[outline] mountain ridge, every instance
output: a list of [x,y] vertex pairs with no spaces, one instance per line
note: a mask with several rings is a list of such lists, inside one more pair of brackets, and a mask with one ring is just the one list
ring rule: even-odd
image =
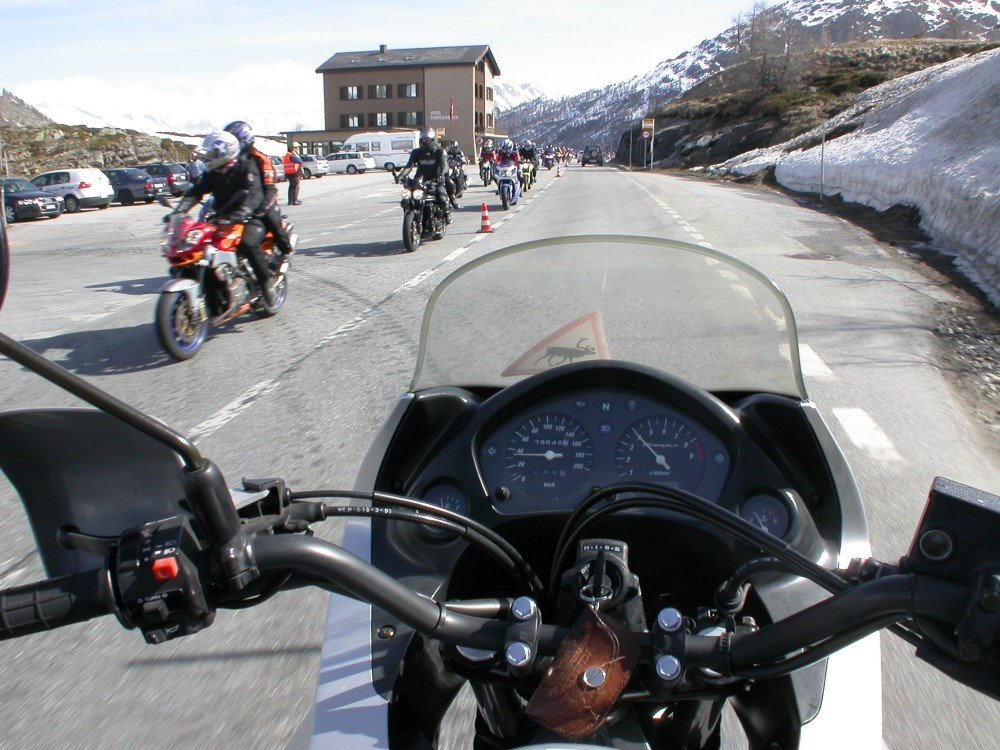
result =
[[639,118],[657,111],[703,80],[727,68],[744,56],[742,48],[753,27],[763,32],[775,28],[784,29],[797,44],[818,46],[870,39],[895,39],[922,36],[948,38],[948,34],[984,40],[1000,38],[1000,0],[923,0],[916,2],[889,0],[873,3],[864,0],[794,0],[764,9],[759,3],[744,14],[739,14],[731,27],[649,70],[624,81],[558,99],[535,99],[500,113],[497,126],[508,130],[515,139],[531,138],[539,143],[559,143],[579,147],[593,142],[614,151],[622,134]]

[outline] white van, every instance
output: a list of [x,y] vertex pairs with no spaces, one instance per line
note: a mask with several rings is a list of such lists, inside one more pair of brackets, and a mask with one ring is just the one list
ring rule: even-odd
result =
[[407,162],[411,151],[419,146],[419,130],[412,131],[361,133],[351,135],[345,141],[341,151],[368,152],[374,160],[377,168],[383,168],[390,172],[393,168],[402,168]]

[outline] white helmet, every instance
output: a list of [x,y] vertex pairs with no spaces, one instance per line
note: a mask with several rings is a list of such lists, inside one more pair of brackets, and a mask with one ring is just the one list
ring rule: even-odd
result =
[[197,157],[205,163],[206,171],[215,171],[229,166],[236,161],[241,149],[241,144],[237,137],[229,132],[217,131],[206,136],[201,145],[195,152]]

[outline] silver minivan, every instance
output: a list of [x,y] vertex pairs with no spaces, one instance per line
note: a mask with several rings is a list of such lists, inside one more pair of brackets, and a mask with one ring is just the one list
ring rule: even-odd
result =
[[99,168],[79,168],[75,169],[57,170],[41,173],[30,180],[38,189],[62,196],[66,213],[75,213],[81,208],[96,207],[100,209],[107,209],[114,197],[114,190],[108,178]]

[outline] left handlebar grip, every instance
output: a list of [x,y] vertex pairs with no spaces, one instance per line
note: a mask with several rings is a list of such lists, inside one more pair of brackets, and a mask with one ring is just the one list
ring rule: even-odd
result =
[[14,638],[87,620],[114,612],[113,598],[110,591],[105,570],[101,569],[82,572],[12,588],[0,590],[0,640]]

